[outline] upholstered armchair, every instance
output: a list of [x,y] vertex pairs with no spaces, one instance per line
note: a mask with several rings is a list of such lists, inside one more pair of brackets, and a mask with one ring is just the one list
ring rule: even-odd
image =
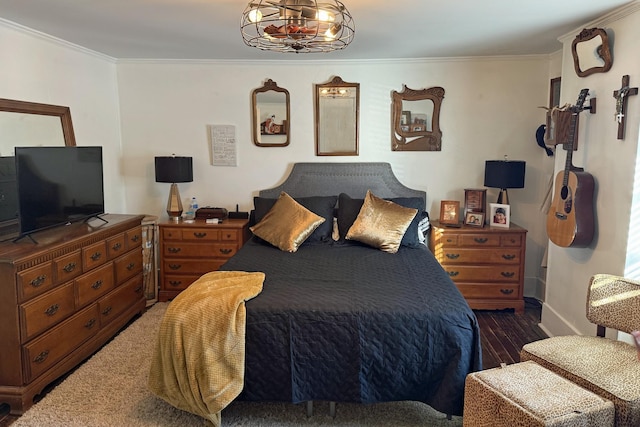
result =
[[558,336],[526,344],[520,354],[521,361],[531,360],[585,388],[613,402],[615,407],[616,426],[640,426],[640,361],[635,346],[621,341],[605,338],[606,327],[629,333],[636,329],[640,329],[640,282],[605,274],[597,274],[591,278],[588,291],[586,313],[588,320],[597,325],[597,336]]

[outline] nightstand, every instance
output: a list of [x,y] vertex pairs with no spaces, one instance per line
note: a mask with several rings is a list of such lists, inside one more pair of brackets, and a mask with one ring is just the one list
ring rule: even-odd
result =
[[438,221],[432,221],[429,240],[430,249],[454,282],[472,309],[499,309],[512,308],[519,313],[524,312],[523,286],[526,237],[527,230],[513,223],[507,228],[475,227],[463,225],[458,228],[441,226]]
[[243,246],[250,236],[247,219],[228,219],[218,224],[208,224],[203,220],[196,220],[192,223],[167,221],[159,222],[160,263],[160,280],[159,301],[166,301],[173,298],[204,274],[218,269]]

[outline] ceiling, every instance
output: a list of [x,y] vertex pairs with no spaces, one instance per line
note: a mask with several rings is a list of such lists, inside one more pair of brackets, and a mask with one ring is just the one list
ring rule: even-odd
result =
[[623,5],[639,0],[400,0],[393,1],[373,0],[342,0],[355,21],[355,39],[345,50],[328,53],[297,54],[268,52],[246,46],[242,40],[239,27],[240,17],[249,0],[0,0],[0,18],[36,30],[116,59],[268,60],[315,59],[350,60],[544,54],[555,52],[562,47],[557,38]]

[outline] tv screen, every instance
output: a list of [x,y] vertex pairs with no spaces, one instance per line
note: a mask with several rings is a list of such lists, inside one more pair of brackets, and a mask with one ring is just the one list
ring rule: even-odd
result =
[[15,147],[15,162],[18,202],[18,214],[20,225],[20,235],[26,235],[43,229],[86,219],[104,213],[104,200],[102,147]]

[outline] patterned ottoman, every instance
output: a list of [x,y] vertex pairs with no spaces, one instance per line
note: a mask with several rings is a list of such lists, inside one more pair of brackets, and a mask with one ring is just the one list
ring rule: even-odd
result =
[[463,421],[465,427],[494,427],[507,426],[511,427],[522,426],[605,427],[614,425],[614,408],[613,403],[587,390],[580,387],[533,362],[529,361],[469,374],[466,378]]

